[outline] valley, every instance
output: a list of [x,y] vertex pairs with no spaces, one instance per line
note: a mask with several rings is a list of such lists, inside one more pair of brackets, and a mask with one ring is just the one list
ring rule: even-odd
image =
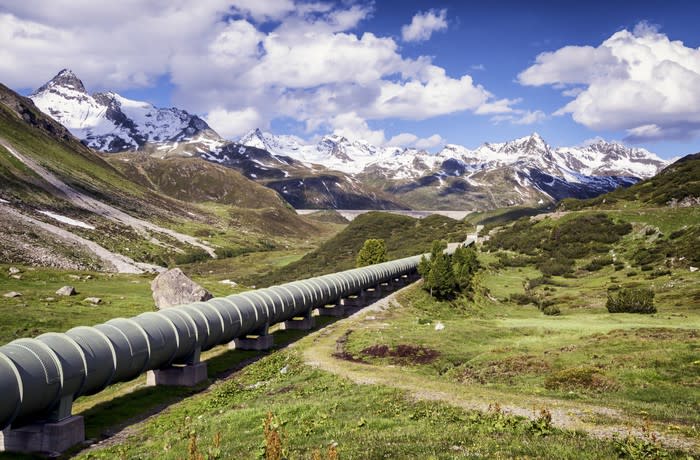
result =
[[[467,290],[445,300],[431,296],[420,280],[346,318],[317,317],[311,332],[270,328],[276,345],[269,351],[231,350],[224,344],[202,353],[208,368],[207,380],[192,387],[148,388],[145,374],[76,400],[72,411],[85,417],[86,442],[65,452],[68,458],[258,458],[268,446],[261,423],[268,418],[289,458],[316,458],[317,452],[336,452],[343,458],[694,458],[698,456],[700,316],[700,156],[689,155],[669,164],[647,151],[601,141],[579,149],[550,147],[538,134],[473,150],[450,144],[436,154],[379,147],[333,135],[313,145],[255,130],[237,142],[222,140],[203,120],[176,109],[156,109],[109,92],[89,95],[76,75],[64,71],[29,99],[0,86],[0,343],[155,311],[150,284],[157,273],[176,266],[218,298],[354,268],[365,240],[382,239],[388,260],[428,253],[436,240],[455,246],[478,234],[473,252],[478,268]],[[654,309],[648,314],[610,311],[610,302],[636,290],[650,290]],[[97,120],[92,126],[64,127],[56,121]],[[62,297],[56,291],[69,284],[78,294]],[[151,122],[165,119],[173,132]],[[101,132],[107,119],[117,127]],[[0,458],[28,458],[2,452]]]

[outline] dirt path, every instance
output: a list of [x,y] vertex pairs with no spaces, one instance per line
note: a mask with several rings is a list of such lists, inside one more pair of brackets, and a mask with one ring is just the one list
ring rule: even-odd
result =
[[[333,357],[339,339],[352,330],[366,328],[371,324],[376,327],[377,321],[382,321],[375,314],[391,308],[400,308],[395,293],[372,304],[349,318],[337,322],[309,336],[312,343],[303,350],[304,361],[309,365],[349,379],[358,384],[378,384],[403,390],[417,400],[442,401],[469,410],[488,411],[491,404],[498,402],[503,412],[533,419],[539,415],[539,410],[545,408],[551,412],[553,425],[563,429],[584,431],[597,438],[610,438],[614,435],[644,437],[641,420],[631,418],[618,410],[606,407],[589,405],[577,405],[572,402],[526,395],[506,394],[420,375],[397,366],[377,366],[347,361]],[[656,437],[667,447],[691,450],[700,448],[699,441],[656,433]],[[617,420],[619,424],[598,424],[591,422],[597,416]]]
[[5,140],[0,137],[0,143],[8,152],[41,177],[56,190],[57,190],[76,206],[114,221],[131,227],[143,233],[147,231],[165,234],[179,241],[205,250],[213,258],[217,257],[214,249],[195,238],[154,224],[144,220],[136,218],[110,205],[93,198],[70,187],[49,171],[32,159],[19,153]]
[[103,262],[107,271],[114,271],[118,273],[125,273],[140,274],[146,272],[152,272],[161,271],[163,267],[137,262],[130,258],[110,251],[95,242],[85,239],[68,231],[54,225],[39,220],[23,214],[15,210],[8,205],[0,203],[3,212],[8,214],[30,225],[36,226],[48,232],[65,241],[79,245],[95,255]]

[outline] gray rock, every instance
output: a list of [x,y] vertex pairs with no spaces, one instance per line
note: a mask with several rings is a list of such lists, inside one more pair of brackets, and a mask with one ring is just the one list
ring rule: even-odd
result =
[[79,280],[82,278],[78,275],[72,274],[69,274],[68,277],[73,280]]
[[18,274],[13,274],[15,275],[10,275],[10,278],[18,280],[21,280],[22,279],[22,275]]
[[12,291],[5,294],[4,293],[4,297],[11,298],[19,297],[23,295],[22,294],[18,292],[14,291]]
[[102,301],[102,299],[97,297],[88,297],[83,300],[86,302],[88,302],[93,304],[96,305],[100,304]]
[[77,294],[77,293],[74,287],[70,286],[64,286],[55,292],[57,295],[66,296],[72,296]]
[[208,300],[213,297],[209,292],[187,277],[179,267],[162,273],[152,281],[151,286],[154,301],[158,309],[162,309],[172,307],[178,305]]
[[9,267],[8,271],[10,275],[15,275],[21,273],[21,270],[15,267]]

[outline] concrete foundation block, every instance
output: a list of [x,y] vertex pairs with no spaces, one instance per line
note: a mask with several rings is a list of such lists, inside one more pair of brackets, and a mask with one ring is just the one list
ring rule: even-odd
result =
[[13,429],[8,427],[0,432],[0,451],[53,454],[61,453],[72,447],[85,441],[85,430],[83,417],[74,415],[57,422],[36,423]]
[[290,320],[283,322],[281,328],[285,330],[300,330],[305,331],[313,329],[315,326],[315,318],[308,316],[310,317],[298,318],[294,318]]
[[345,297],[340,300],[340,305],[344,307],[362,307],[366,305],[366,300],[361,296],[348,296],[350,297]]
[[273,335],[261,335],[256,337],[250,337],[250,336],[238,338],[229,343],[229,349],[262,351],[269,350],[274,346],[274,339]]
[[321,307],[316,309],[315,311],[318,316],[337,317],[344,317],[345,306],[338,304],[334,305]]
[[147,386],[179,386],[192,387],[204,381],[208,378],[207,371],[207,365],[203,362],[182,366],[174,366],[166,369],[152,370],[147,372]]

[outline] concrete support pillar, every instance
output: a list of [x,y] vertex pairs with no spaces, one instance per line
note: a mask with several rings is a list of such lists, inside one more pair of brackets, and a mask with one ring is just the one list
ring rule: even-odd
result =
[[344,317],[345,307],[341,303],[339,299],[338,303],[331,305],[327,305],[316,309],[315,312],[318,316],[339,317]]
[[291,319],[286,321],[282,324],[281,328],[285,330],[298,330],[307,331],[313,329],[315,326],[315,319],[312,315],[311,310],[307,310],[302,317],[295,317]]
[[390,282],[381,283],[380,286],[383,294],[393,292],[397,290],[397,286],[393,281],[393,280],[388,281]]
[[249,334],[244,337],[237,338],[230,342],[228,346],[229,349],[262,351],[270,350],[274,345],[274,339],[273,335],[269,334],[269,324],[267,324],[260,329]]
[[16,428],[6,428],[0,432],[0,451],[49,454],[53,456],[61,453],[72,447],[85,441],[84,417],[72,415],[59,421],[53,422],[36,423]]
[[346,307],[362,307],[366,305],[366,302],[363,294],[362,294],[348,296],[340,299],[340,305]]
[[203,362],[179,366],[174,366],[163,369],[155,370],[151,370],[147,372],[147,386],[179,386],[192,387],[208,379],[207,368],[207,364]]
[[183,361],[187,364],[181,365],[175,365],[162,369],[147,371],[147,386],[181,386],[192,387],[208,379],[206,363],[200,362],[201,349],[198,345],[191,355]]
[[375,300],[381,298],[383,294],[382,291],[381,285],[377,285],[377,286],[372,287],[365,290],[363,292],[367,300]]

